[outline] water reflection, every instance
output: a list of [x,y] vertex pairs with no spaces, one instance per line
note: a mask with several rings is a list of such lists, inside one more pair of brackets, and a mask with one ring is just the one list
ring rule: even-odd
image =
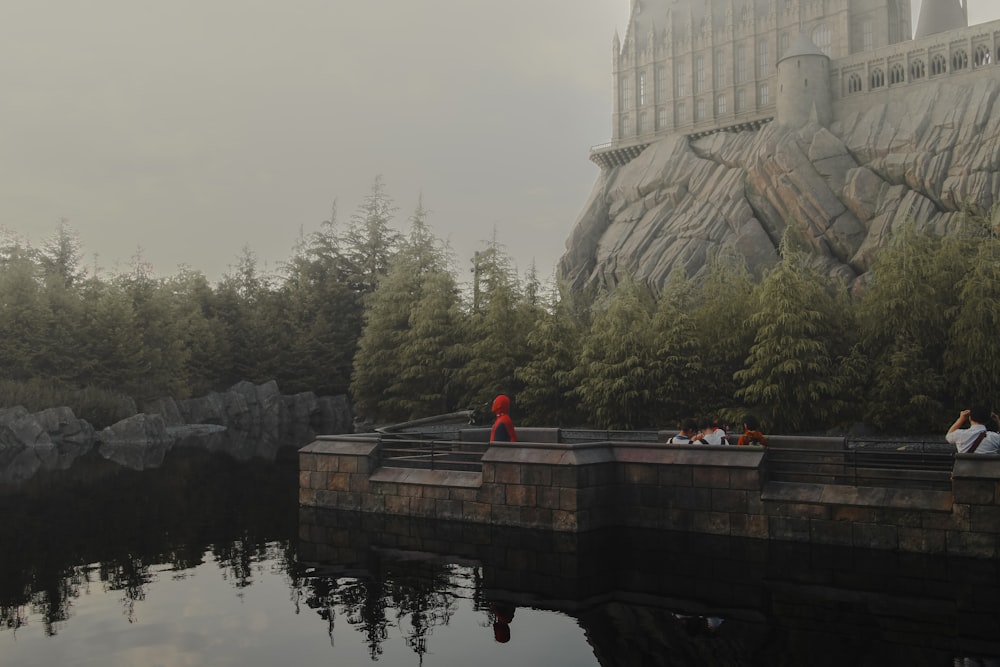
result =
[[[78,662],[133,664],[104,633],[132,627],[133,650],[189,651],[175,661],[157,657],[160,664],[272,664],[276,661],[445,665],[527,663],[557,665],[775,665],[828,664],[997,665],[1000,652],[1000,579],[997,562],[760,542],[643,530],[620,530],[570,535],[298,508],[296,461],[243,462],[194,450],[171,454],[160,469],[139,473],[93,458],[70,472],[41,477],[0,502],[0,653],[19,658],[18,664],[55,664],[58,638],[66,637]],[[36,644],[27,633],[35,623],[49,642]],[[246,616],[251,633],[232,620]]]

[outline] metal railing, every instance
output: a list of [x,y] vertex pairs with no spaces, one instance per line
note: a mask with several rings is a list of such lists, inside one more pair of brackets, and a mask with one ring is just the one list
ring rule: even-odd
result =
[[767,448],[765,480],[780,482],[795,482],[900,488],[913,488],[943,490],[951,490],[951,475],[955,457],[954,453],[930,452],[803,449],[793,448]]
[[480,471],[482,467],[481,459],[489,444],[433,439],[391,439],[383,438],[381,452],[384,466],[434,470]]

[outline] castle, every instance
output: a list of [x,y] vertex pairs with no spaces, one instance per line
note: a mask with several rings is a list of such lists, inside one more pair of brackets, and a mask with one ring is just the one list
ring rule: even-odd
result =
[[797,128],[811,121],[825,127],[843,117],[889,99],[901,87],[910,88],[942,77],[979,76],[984,68],[996,68],[1000,57],[1000,20],[968,28],[966,0],[923,0],[915,38],[911,40],[910,0],[633,0],[629,25],[623,41],[616,32],[613,47],[614,96],[612,142],[591,148],[591,160],[605,169],[628,163],[655,140],[671,135],[700,136],[717,132],[753,129],[772,121]]

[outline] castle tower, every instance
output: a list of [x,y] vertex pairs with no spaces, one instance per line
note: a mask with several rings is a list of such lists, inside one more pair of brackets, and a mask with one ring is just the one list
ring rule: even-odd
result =
[[960,28],[968,27],[968,0],[922,0],[915,38],[919,39],[930,35]]
[[800,34],[777,63],[778,77],[778,90],[776,102],[776,119],[779,124],[791,127],[801,127],[813,121],[827,128],[832,120],[832,109],[829,79],[829,57],[821,51],[807,35]]

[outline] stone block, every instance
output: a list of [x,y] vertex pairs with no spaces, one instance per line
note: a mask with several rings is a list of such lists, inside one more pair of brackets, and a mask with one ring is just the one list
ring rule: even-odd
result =
[[411,498],[406,496],[384,496],[385,500],[385,511],[392,514],[409,515],[410,513],[410,508]]
[[464,501],[462,505],[462,517],[463,521],[469,521],[479,523],[490,523],[491,519],[491,505],[484,503]]
[[896,549],[898,545],[898,532],[896,526],[889,526],[866,523],[852,523],[854,541],[854,545],[858,547],[878,549]]
[[693,520],[693,514],[691,511],[682,509],[668,509],[663,510],[661,517],[661,528],[666,529],[680,531],[686,531],[691,528]]
[[435,500],[435,507],[434,514],[436,518],[460,520],[463,518],[463,502],[451,500]]
[[512,506],[531,507],[535,507],[537,502],[536,493],[536,487],[532,486],[516,484],[508,484],[506,490],[506,494],[507,504]]
[[719,489],[712,488],[711,491],[711,507],[713,511],[743,514],[747,513],[747,491],[743,490]]
[[768,537],[768,518],[762,515],[740,514],[730,514],[730,534],[737,537],[743,537],[765,539]]
[[350,474],[350,491],[360,493],[368,493],[370,485],[368,474]]
[[559,509],[560,493],[559,489],[550,487],[540,486],[536,488],[537,507],[549,509]]
[[957,531],[969,530],[970,526],[970,517],[971,513],[969,505],[965,505],[955,504],[951,513],[937,512],[925,514],[922,521],[922,527],[930,529],[951,530],[959,530]]
[[530,465],[522,465],[521,470],[521,483],[540,486],[550,486],[552,483],[552,469],[550,466]]
[[996,498],[996,483],[990,480],[955,479],[953,482],[953,493],[955,502],[958,503],[976,505],[990,505],[994,503]]
[[831,520],[831,507],[827,505],[807,503],[797,503],[785,502],[781,503],[765,502],[765,514],[769,516],[774,516],[794,518],[827,520]]
[[693,482],[693,469],[688,466],[673,465],[675,466],[660,466],[658,469],[658,484],[665,486],[692,486]]
[[361,495],[361,510],[365,512],[377,513],[381,513],[385,511],[385,496],[372,493],[366,493]]
[[328,473],[327,478],[326,489],[330,491],[350,491],[350,474],[345,472],[338,472],[336,473]]
[[853,506],[835,506],[831,508],[831,519],[835,521],[850,522],[868,522],[870,523],[875,521],[876,510],[872,508]]
[[768,516],[768,533],[771,539],[778,540],[798,542],[808,542],[811,536],[810,525],[809,519],[804,518],[781,516]]
[[622,465],[622,470],[625,484],[642,485],[654,485],[658,483],[658,471],[656,466],[645,464],[628,463]]
[[490,463],[482,463],[482,477],[483,483],[493,483],[496,481],[495,476],[495,468],[496,464]]
[[410,512],[413,516],[434,518],[436,514],[438,500],[433,498],[421,497],[416,498],[411,498],[410,503]]
[[760,472],[757,470],[732,469],[729,474],[730,480],[729,479],[730,488],[746,490],[759,491],[762,486]]
[[348,473],[354,473],[359,472],[359,457],[355,456],[343,456],[337,457],[339,460],[338,468],[339,472]]
[[970,509],[970,529],[974,532],[1000,534],[1000,507],[973,505]]
[[552,526],[554,530],[566,532],[574,532],[580,528],[578,521],[578,514],[575,512],[558,510],[554,510],[552,514]]
[[693,469],[693,477],[692,482],[694,486],[699,487],[724,488],[729,488],[729,470],[724,468],[710,467],[698,467]]
[[495,472],[494,481],[499,484],[521,484],[521,468],[520,464],[502,463],[495,464]]
[[918,528],[922,526],[924,512],[902,510],[886,509],[876,509],[875,514],[874,523],[885,525],[890,525]]
[[578,488],[580,485],[580,480],[575,467],[562,466],[554,468],[551,472],[552,485],[561,488]]
[[526,527],[541,529],[551,529],[553,522],[553,510],[537,508],[538,507],[522,507],[520,513],[522,525]]
[[930,554],[941,554],[946,552],[947,548],[946,531],[921,528],[902,527],[898,528],[898,547],[900,551],[906,552]]
[[692,517],[691,530],[698,532],[719,535],[730,535],[730,515],[725,512],[711,512],[697,511],[692,513]]
[[502,505],[506,503],[505,485],[490,483],[484,483],[478,493],[477,500],[495,505]]
[[424,497],[425,486],[413,484],[399,484],[399,495],[403,497],[416,498],[420,498]]
[[579,510],[578,495],[577,490],[562,488],[559,491],[559,504],[558,509],[567,512],[575,512]]
[[318,470],[317,454],[312,454],[300,453],[299,458],[299,471],[314,471]]
[[836,545],[851,546],[853,543],[853,524],[842,521],[812,520],[809,522],[810,532],[810,542],[817,544]]
[[964,556],[975,558],[991,559],[996,557],[997,549],[997,536],[993,534],[979,533],[960,531],[947,531],[946,536],[948,554],[954,556]]
[[338,472],[340,469],[340,461],[341,457],[337,455],[316,455],[316,467],[313,469],[326,472]]
[[299,493],[299,504],[304,506],[313,507],[317,506],[317,490],[314,488],[306,488],[300,486]]
[[506,505],[494,505],[492,509],[492,521],[494,525],[507,526],[518,526],[520,521],[520,511],[518,507]]
[[449,499],[465,502],[474,502],[479,501],[479,489],[463,488],[457,488],[451,487],[448,491],[447,495]]

